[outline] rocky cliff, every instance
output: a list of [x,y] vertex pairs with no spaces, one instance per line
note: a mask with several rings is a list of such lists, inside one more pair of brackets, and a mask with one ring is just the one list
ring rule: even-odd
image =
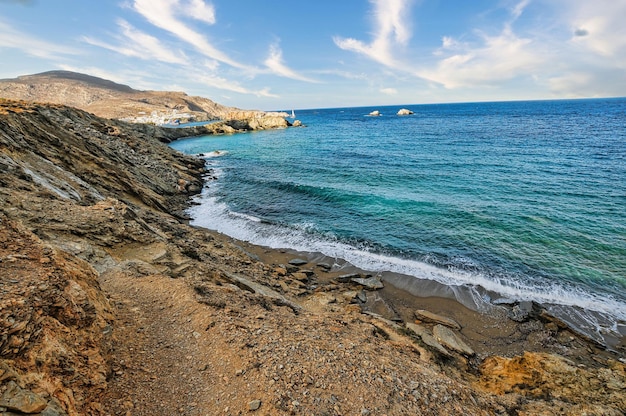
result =
[[[0,415],[124,415],[287,414],[419,414],[514,415],[555,414],[622,415],[626,409],[626,369],[621,355],[604,351],[553,322],[529,321],[504,326],[496,338],[512,346],[520,340],[535,339],[535,351],[498,357],[476,342],[474,350],[445,348],[429,333],[450,332],[461,338],[471,335],[463,326],[421,310],[420,325],[389,321],[364,309],[368,301],[383,302],[370,278],[334,275],[329,265],[309,259],[295,259],[288,253],[274,252],[272,261],[260,261],[268,252],[186,224],[184,210],[191,196],[212,180],[203,160],[176,153],[161,142],[174,139],[173,130],[113,121],[71,108],[0,100]],[[498,326],[491,321],[483,321],[484,330]]]

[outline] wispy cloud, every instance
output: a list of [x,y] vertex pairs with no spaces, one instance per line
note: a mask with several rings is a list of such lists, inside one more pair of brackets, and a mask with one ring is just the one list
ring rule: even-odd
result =
[[113,51],[126,56],[136,57],[145,60],[155,60],[167,63],[182,64],[188,64],[188,60],[182,52],[176,52],[169,47],[167,47],[157,38],[138,30],[121,18],[118,22],[121,32],[119,43],[115,45],[86,36],[82,38],[86,43]]
[[412,33],[407,18],[409,9],[413,0],[370,0],[374,7],[373,13],[375,29],[374,37],[370,43],[366,43],[360,40],[350,38],[334,37],[334,42],[339,48],[361,54],[387,66],[392,67],[397,64],[393,51],[396,46],[406,45],[411,37]]
[[442,48],[435,52],[437,56],[447,55],[433,67],[419,70],[415,74],[428,80],[441,84],[447,88],[453,88],[473,86],[482,86],[513,78],[523,74],[528,74],[542,62],[542,58],[533,48],[533,43],[532,39],[518,37],[510,28],[505,28],[498,36],[489,36],[480,33],[481,44],[475,46],[462,43],[450,38],[444,38]]
[[166,31],[187,43],[203,55],[236,68],[250,70],[256,69],[236,61],[210,43],[208,39],[200,33],[192,29],[187,22],[183,21],[179,17],[198,20],[210,24],[215,23],[215,14],[212,6],[201,0],[191,0],[184,2],[180,0],[134,0],[132,8],[154,26]]
[[79,55],[80,51],[73,48],[60,45],[56,43],[46,41],[22,32],[16,29],[12,26],[0,20],[0,48],[7,48],[20,50],[26,54],[40,58],[49,59],[58,59],[65,56],[72,55]]
[[270,46],[270,50],[268,58],[264,62],[267,67],[274,73],[283,77],[290,78],[296,80],[313,83],[320,82],[305,76],[288,67],[283,61],[282,55],[282,51],[278,45],[279,44],[273,44]]
[[442,41],[442,46],[434,52],[434,56],[441,57],[434,66],[420,69],[415,72],[417,76],[440,84],[449,89],[464,87],[470,87],[496,85],[502,81],[509,80],[522,75],[529,75],[543,63],[544,59],[538,50],[533,39],[519,36],[515,33],[513,26],[515,22],[522,14],[530,2],[529,0],[522,0],[509,10],[510,18],[502,23],[503,27],[499,34],[492,36],[476,29],[477,42],[464,42],[449,36],[443,36]]

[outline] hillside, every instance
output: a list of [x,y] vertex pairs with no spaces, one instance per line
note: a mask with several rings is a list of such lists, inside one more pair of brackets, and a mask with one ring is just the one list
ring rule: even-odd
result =
[[142,91],[93,76],[67,71],[51,71],[33,75],[26,75],[11,79],[0,80],[0,98],[59,104],[70,106],[107,118],[135,120],[149,117],[155,112],[164,122],[178,118],[190,118],[197,121],[232,118],[229,114],[238,109],[221,105],[206,98],[189,96],[183,92]]

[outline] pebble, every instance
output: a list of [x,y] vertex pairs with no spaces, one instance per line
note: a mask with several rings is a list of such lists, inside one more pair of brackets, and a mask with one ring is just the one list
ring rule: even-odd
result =
[[261,400],[260,400],[256,399],[258,400],[253,400],[248,403],[249,410],[251,411],[255,411],[259,409],[262,403]]

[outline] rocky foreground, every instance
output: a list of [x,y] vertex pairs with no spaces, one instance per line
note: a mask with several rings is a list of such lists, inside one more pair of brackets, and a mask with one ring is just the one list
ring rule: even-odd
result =
[[[187,224],[183,209],[211,176],[202,160],[178,154],[163,144],[185,133],[103,119],[72,108],[0,100],[0,415],[232,415],[239,414],[384,415],[538,415],[622,415],[626,410],[626,370],[623,354],[604,351],[555,322],[537,320],[517,323],[513,331],[531,347],[529,332],[544,335],[534,338],[538,348],[510,356],[493,356],[467,341],[466,328],[447,317],[424,311],[415,312],[419,321],[392,322],[363,309],[378,283],[364,276],[336,276],[327,265],[295,260],[285,253],[283,262],[260,262],[247,246]],[[498,338],[513,343],[518,339],[504,333]]]

